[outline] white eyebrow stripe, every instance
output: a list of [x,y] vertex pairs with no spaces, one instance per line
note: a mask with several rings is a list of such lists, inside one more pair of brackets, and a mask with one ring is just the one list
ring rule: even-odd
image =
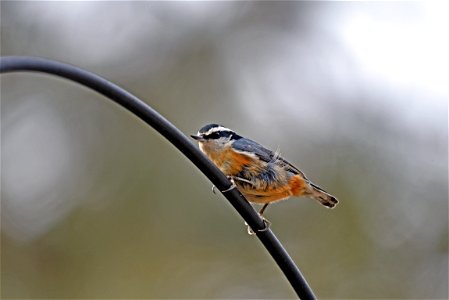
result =
[[222,126],[218,126],[220,127],[214,127],[210,129],[205,133],[203,134],[206,136],[215,132],[221,131],[221,132],[225,131],[229,132],[233,132],[232,130]]

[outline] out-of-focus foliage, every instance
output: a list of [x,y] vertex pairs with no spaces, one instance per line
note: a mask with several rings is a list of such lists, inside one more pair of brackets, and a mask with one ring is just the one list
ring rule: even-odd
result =
[[[68,62],[104,76],[143,99],[189,135],[206,123],[219,122],[273,149],[279,146],[284,157],[305,171],[310,178],[340,198],[341,204],[331,212],[306,199],[294,199],[271,207],[267,213],[272,226],[320,298],[448,298],[448,204],[447,27],[447,11],[433,2],[182,2],[1,2],[1,55],[35,55]],[[222,197],[211,193],[211,184],[182,154],[132,115],[94,93],[69,82],[44,75],[16,73],[1,76],[1,223],[2,227],[1,272],[2,298],[287,298],[296,296],[257,239],[248,236],[243,222]]]

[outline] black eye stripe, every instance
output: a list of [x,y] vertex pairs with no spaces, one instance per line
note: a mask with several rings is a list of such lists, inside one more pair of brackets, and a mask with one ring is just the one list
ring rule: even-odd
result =
[[215,139],[213,138],[218,138],[226,136],[222,133],[220,132],[214,132],[210,134],[209,137],[210,138]]

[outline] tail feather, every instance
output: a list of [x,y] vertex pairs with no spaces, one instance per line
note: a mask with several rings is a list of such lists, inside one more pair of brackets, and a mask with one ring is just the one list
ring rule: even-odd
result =
[[338,204],[338,200],[334,197],[318,186],[310,182],[311,189],[310,190],[310,197],[320,202],[320,203],[328,208],[333,208]]

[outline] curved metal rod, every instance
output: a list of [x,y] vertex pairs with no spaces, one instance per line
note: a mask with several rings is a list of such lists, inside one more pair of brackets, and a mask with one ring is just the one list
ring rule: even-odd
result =
[[[21,56],[0,57],[0,73],[27,71],[47,73],[68,79],[90,88],[95,91],[114,101],[131,112],[152,127],[167,139],[207,176],[220,192],[229,189],[232,185],[225,175],[194,145],[192,141],[170,122],[144,102],[118,86],[95,74],[71,65],[47,59]],[[258,237],[281,269],[297,294],[302,299],[317,299],[300,271],[282,245],[270,229],[265,230],[265,224],[258,214],[235,188],[223,194],[251,228],[256,232]]]

